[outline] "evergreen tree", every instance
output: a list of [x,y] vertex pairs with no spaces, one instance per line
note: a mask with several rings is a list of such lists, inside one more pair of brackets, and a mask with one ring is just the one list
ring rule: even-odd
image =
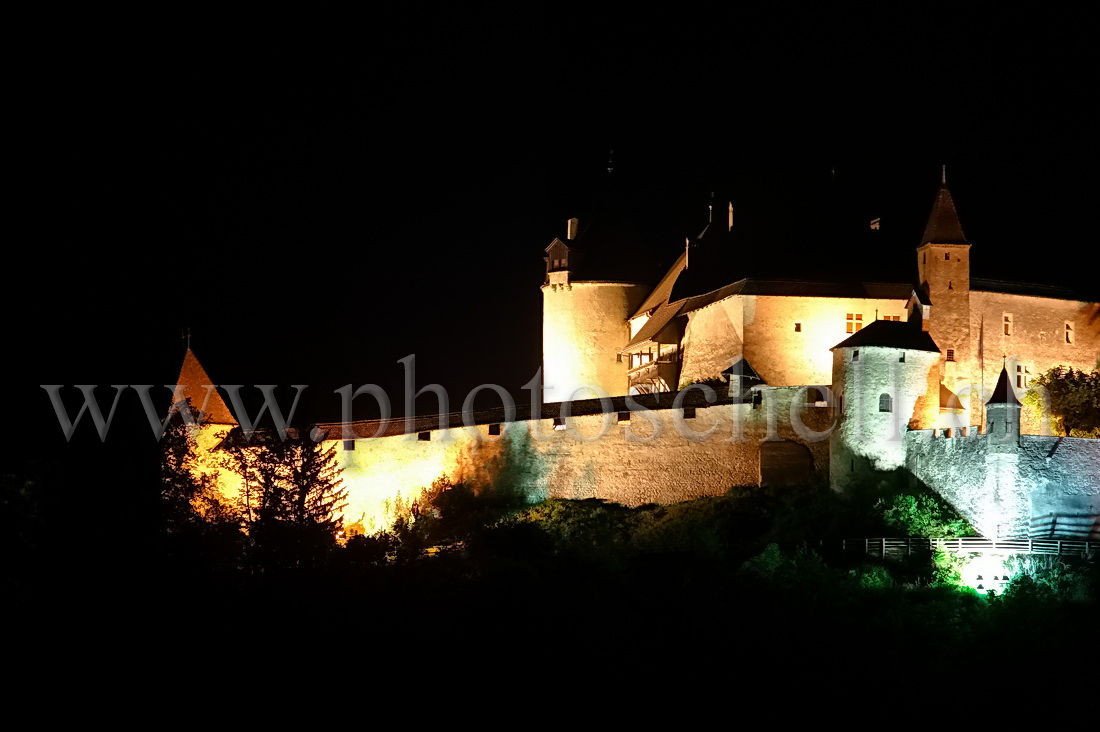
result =
[[256,435],[250,443],[239,443],[229,448],[230,465],[244,482],[238,501],[241,514],[247,524],[255,559],[260,570],[298,568],[319,563],[335,545],[336,536],[343,523],[342,511],[346,503],[347,492],[343,485],[335,449],[328,449],[308,437],[311,430],[296,430],[283,441],[275,435]]

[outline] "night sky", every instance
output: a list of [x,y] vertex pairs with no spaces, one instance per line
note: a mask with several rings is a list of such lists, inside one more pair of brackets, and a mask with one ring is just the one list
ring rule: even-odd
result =
[[[752,248],[740,277],[909,281],[916,276],[915,250],[943,165],[972,248],[973,275],[1070,286],[1096,297],[1094,126],[1085,104],[1092,87],[1082,46],[1063,35],[1072,23],[1032,23],[1030,18],[792,17],[701,16],[674,23],[540,14],[503,20],[451,13],[426,17],[379,17],[357,44],[269,41],[252,49],[204,38],[68,44],[59,39],[16,79],[13,228],[6,245],[7,387],[18,419],[5,421],[9,439],[35,435],[39,445],[64,443],[42,384],[171,384],[182,360],[181,327],[190,326],[194,351],[217,383],[308,385],[307,415],[336,419],[335,387],[375,382],[399,399],[402,357],[416,353],[419,383],[442,382],[457,402],[476,384],[494,381],[518,392],[540,365],[542,252],[570,216],[586,216],[613,184],[640,230],[632,264],[656,279],[704,224],[710,190],[732,202]],[[152,438],[132,392],[120,403],[118,440]],[[877,216],[884,228],[871,240],[865,223]]]

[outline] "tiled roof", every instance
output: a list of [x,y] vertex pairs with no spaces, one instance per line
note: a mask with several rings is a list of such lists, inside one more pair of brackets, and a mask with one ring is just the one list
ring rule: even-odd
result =
[[965,244],[969,243],[964,233],[950,192],[946,185],[942,185],[938,192],[923,235],[920,244],[935,243]]
[[1016,397],[1013,389],[1009,381],[1009,376],[1005,367],[1003,367],[992,395],[986,404],[991,405],[997,404],[1020,405],[1019,401]]
[[205,421],[212,424],[227,425],[237,425],[236,420],[215,387],[208,390],[204,387],[215,385],[190,349],[188,347],[174,393],[173,402],[178,402],[185,398],[190,399],[193,410],[200,410],[205,403]]
[[878,320],[873,322],[838,344],[833,348],[870,347],[884,347],[933,352],[940,353],[939,349],[929,334],[910,322]]

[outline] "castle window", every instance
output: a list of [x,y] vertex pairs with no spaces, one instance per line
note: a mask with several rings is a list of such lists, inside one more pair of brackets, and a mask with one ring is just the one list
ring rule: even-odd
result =
[[884,320],[893,321],[900,321],[900,315],[887,315],[883,317]]
[[555,417],[553,420],[553,430],[565,430],[566,426],[563,418],[559,417]]
[[624,411],[622,412],[618,412],[617,417],[617,422],[620,424],[630,423],[630,411]]
[[694,419],[696,416],[696,407],[683,407],[683,415],[684,419]]
[[353,451],[355,448],[355,440],[343,440],[343,451]]
[[1016,364],[1016,384],[1017,388],[1027,388],[1030,375],[1030,371],[1028,367],[1021,364]]
[[1007,336],[1013,335],[1013,315],[1006,313],[1003,316],[1003,334]]
[[762,391],[757,390],[752,393],[752,409],[759,409],[762,405]]
[[488,434],[491,436],[499,436],[501,433],[501,424],[497,423],[493,423],[488,426]]
[[801,332],[802,328],[802,324],[798,322],[797,321],[794,325],[794,331],[797,332]]
[[859,360],[859,351],[858,349],[853,351],[853,355],[852,360],[854,362]]
[[892,411],[892,399],[888,393],[882,393],[879,398],[879,411],[888,413]]
[[950,259],[950,255],[949,253],[945,253],[944,255],[944,259],[945,261],[949,261]]
[[430,431],[427,431],[418,433],[417,437],[418,441],[430,441],[431,437]]
[[899,363],[905,363],[906,359],[906,357],[905,352],[902,352],[899,357]]
[[1074,343],[1074,337],[1072,324],[1066,321],[1065,326],[1065,343],[1070,344]]
[[947,349],[946,360],[948,362],[955,362],[955,353],[954,349]]
[[862,329],[863,325],[862,320],[862,314],[856,313],[848,313],[846,316],[846,333],[852,333],[857,332]]

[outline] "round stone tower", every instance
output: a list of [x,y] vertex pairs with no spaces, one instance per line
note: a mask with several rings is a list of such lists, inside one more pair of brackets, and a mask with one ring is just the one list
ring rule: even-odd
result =
[[[543,382],[545,403],[597,397],[603,392],[613,396],[624,395],[627,391],[626,365],[620,360],[619,353],[629,340],[628,319],[640,302],[643,288],[636,284],[602,279],[580,279],[585,273],[584,252],[556,238],[547,249],[547,276],[543,287]],[[576,236],[577,219],[569,219],[568,242]]]
[[856,482],[876,480],[905,465],[905,434],[907,430],[932,427],[939,415],[939,349],[929,335],[913,323],[894,321],[875,321],[833,348],[833,385],[842,406],[842,415],[830,444],[830,481],[834,490],[843,491]]

